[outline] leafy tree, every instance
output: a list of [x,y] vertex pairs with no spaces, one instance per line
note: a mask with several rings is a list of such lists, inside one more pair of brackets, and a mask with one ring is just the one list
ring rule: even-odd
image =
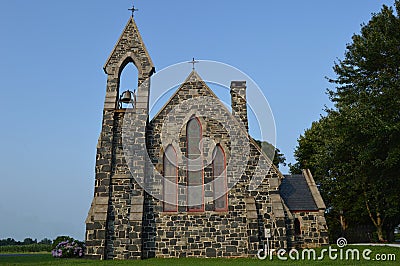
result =
[[6,246],[19,245],[22,243],[18,241],[17,241],[12,238],[6,238],[8,239],[4,239],[0,240],[0,246]]
[[23,242],[23,245],[27,245],[36,244],[37,242],[36,238],[35,240],[34,240],[30,238],[25,238]]
[[286,166],[286,162],[285,164],[286,159],[283,153],[277,148],[276,148],[271,144],[265,141],[255,140],[254,140],[256,143],[268,157],[274,155],[273,162],[274,166],[275,165],[278,169],[280,164],[281,165]]
[[26,238],[21,242],[22,241],[17,241],[12,238],[8,238],[6,239],[1,239],[0,242],[0,246],[12,246],[31,245],[37,244],[44,245],[51,245],[52,243],[51,239],[45,238],[39,242],[35,238],[34,240],[31,238]]
[[52,244],[52,240],[48,239],[49,238],[45,238],[43,239],[38,243],[40,244],[51,245]]
[[327,110],[327,115],[323,117],[301,136],[295,154],[298,163],[290,166],[292,172],[297,172],[302,168],[311,168],[321,186],[322,193],[331,211],[337,213],[342,222],[342,229],[346,229],[346,217],[354,223],[366,216],[374,226],[379,240],[384,242],[385,238],[392,239],[394,228],[400,221],[400,173],[400,45],[400,0],[395,0],[395,10],[384,5],[380,13],[374,14],[368,24],[362,26],[360,34],[355,34],[347,47],[344,59],[335,63],[334,68],[337,77],[329,80],[337,89],[327,91],[335,108]]
[[315,180],[320,186],[320,191],[327,207],[327,220],[331,235],[330,239],[336,239],[339,235],[343,236],[351,224],[364,224],[368,217],[364,209],[364,205],[359,196],[358,183],[354,181],[358,176],[350,176],[353,167],[347,163],[354,157],[354,153],[349,142],[343,137],[341,132],[336,128],[340,128],[339,117],[337,113],[331,113],[327,116],[322,118],[317,122],[314,122],[311,128],[307,130],[299,139],[299,143],[295,153],[295,157],[298,162],[294,165],[289,165],[292,174],[297,174],[301,173],[301,169],[310,169],[314,176]]

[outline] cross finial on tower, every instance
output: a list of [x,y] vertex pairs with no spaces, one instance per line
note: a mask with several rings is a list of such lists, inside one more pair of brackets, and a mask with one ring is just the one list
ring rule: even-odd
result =
[[199,63],[199,61],[196,61],[194,57],[192,60],[193,61],[187,62],[193,65],[192,69],[195,70],[195,64]]
[[134,4],[133,3],[132,8],[128,9],[128,10],[132,12],[132,18],[134,16],[134,12],[136,11],[140,11],[139,10],[135,8]]

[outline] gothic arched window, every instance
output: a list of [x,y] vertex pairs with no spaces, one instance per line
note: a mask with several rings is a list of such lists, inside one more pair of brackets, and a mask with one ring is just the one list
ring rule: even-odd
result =
[[178,189],[177,187],[178,183],[177,156],[175,150],[171,144],[166,149],[164,153],[163,160],[163,171],[164,177],[163,188],[164,210],[166,212],[176,212],[178,204],[177,203],[177,199]]
[[187,189],[188,211],[197,212],[203,211],[204,204],[203,203],[203,162],[201,149],[200,145],[202,137],[202,130],[200,122],[196,117],[192,117],[187,124],[187,130],[186,134],[187,140],[187,156],[188,160],[187,167],[188,165],[187,174]]
[[225,154],[223,148],[219,145],[217,145],[214,150],[213,155],[213,164],[212,164],[214,184],[214,194],[215,202],[214,200],[215,211],[227,211],[228,207],[227,190],[226,167],[226,161]]

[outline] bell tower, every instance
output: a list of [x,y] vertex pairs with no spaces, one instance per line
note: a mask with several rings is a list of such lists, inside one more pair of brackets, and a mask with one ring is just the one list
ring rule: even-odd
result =
[[[142,255],[142,225],[144,190],[137,184],[136,180],[143,179],[146,171],[145,158],[146,143],[145,136],[149,110],[150,77],[155,71],[153,63],[144,44],[133,16],[134,8],[132,8],[132,14],[123,32],[105,64],[104,70],[107,75],[107,85],[103,113],[102,128],[97,147],[95,174],[95,187],[93,200],[86,221],[86,234],[87,256],[98,259],[140,259]],[[125,158],[122,143],[122,132],[124,117],[128,112],[131,120],[130,128],[135,134],[135,149],[130,156],[132,161],[143,162],[130,169]],[[138,77],[137,88],[131,89],[136,92],[123,93],[120,89],[120,81],[121,73],[128,63],[133,63],[138,71]],[[122,108],[122,103],[132,102],[132,108]]]

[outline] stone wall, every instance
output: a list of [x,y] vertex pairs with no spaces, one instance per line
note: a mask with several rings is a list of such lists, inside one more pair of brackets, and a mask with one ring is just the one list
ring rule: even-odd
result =
[[319,212],[301,211],[303,212],[297,212],[293,214],[293,218],[290,222],[293,232],[295,231],[294,224],[294,219],[298,219],[300,223],[300,234],[293,234],[294,238],[293,246],[297,248],[313,248],[318,247],[329,244],[328,234],[325,217],[323,213]]
[[[238,180],[232,183],[232,188],[228,194],[228,202],[229,206],[227,212],[215,212],[212,197],[212,191],[205,191],[205,211],[198,213],[187,212],[185,191],[179,191],[179,207],[178,212],[170,213],[164,213],[162,201],[149,195],[145,196],[143,245],[143,257],[243,257],[254,256],[262,245],[264,238],[264,228],[270,228],[273,233],[272,243],[274,247],[287,248],[284,213],[278,189],[280,177],[275,168],[256,168],[262,160],[265,167],[270,163],[260,152],[258,148],[248,138],[246,128],[240,131],[247,141],[240,143],[232,142],[228,130],[221,124],[232,124],[234,120],[233,116],[221,104],[209,112],[221,112],[213,116],[224,117],[225,121],[219,121],[201,115],[202,106],[196,106],[193,110],[191,105],[179,105],[184,101],[198,97],[216,97],[199,78],[193,72],[186,82],[171,99],[169,103],[149,124],[146,135],[148,151],[155,169],[161,172],[163,148],[171,144],[185,154],[186,142],[186,128],[184,123],[182,126],[176,125],[179,129],[178,134],[169,132],[171,136],[162,138],[162,128],[166,121],[166,117],[177,105],[180,109],[189,108],[180,112],[188,117],[195,114],[201,122],[203,131],[203,138],[208,138],[223,147],[229,162],[232,150],[239,147],[244,148],[244,143],[248,143],[250,152],[246,159],[245,170],[241,176],[237,177],[239,171],[228,171],[228,180]],[[159,175],[153,173],[146,184],[152,184],[148,189],[153,195],[162,194],[162,183]],[[249,191],[249,182],[256,173],[263,179],[258,190]],[[204,178],[205,184],[212,180],[212,170],[210,165],[204,168]],[[178,173],[179,185],[186,186],[186,171],[181,169]],[[180,166],[184,169],[185,161],[178,159]],[[209,152],[206,146],[204,154]],[[207,165],[207,158],[203,164]]]
[[[98,146],[98,152],[96,162],[96,170],[95,193],[91,208],[86,221],[86,243],[88,250],[88,255],[95,258],[104,259],[118,259],[141,258],[143,201],[143,190],[141,186],[137,184],[135,177],[143,176],[145,164],[140,165],[131,171],[128,167],[126,157],[123,150],[122,139],[122,126],[125,114],[125,110],[114,110],[112,111],[105,111],[103,127]],[[147,118],[146,115],[140,114],[140,110],[134,110],[139,113],[131,113],[134,123],[131,127],[135,126],[139,130],[145,132],[146,120],[137,118]],[[143,136],[141,141],[136,139],[137,150],[145,149],[145,140]],[[142,152],[138,154],[133,154],[131,160],[144,161]]]

